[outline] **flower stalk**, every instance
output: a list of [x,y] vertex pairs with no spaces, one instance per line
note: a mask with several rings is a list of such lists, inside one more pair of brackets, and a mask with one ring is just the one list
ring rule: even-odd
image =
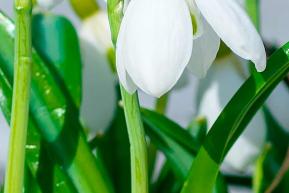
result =
[[148,193],[148,174],[147,153],[147,147],[145,139],[145,135],[143,125],[140,114],[139,106],[138,97],[136,93],[131,95],[121,86],[121,92],[124,109],[129,138],[130,142],[131,164],[131,193]]
[[[120,86],[122,99],[126,121],[128,132],[130,144],[131,168],[131,193],[148,193],[148,172],[147,149],[147,145],[145,139],[145,134],[141,118],[138,97],[136,92],[133,94],[129,94],[123,86]],[[112,39],[115,46],[116,42],[123,14],[123,0],[108,0],[108,10]]]
[[168,93],[164,95],[156,100],[156,103],[155,108],[156,112],[160,113],[161,114],[165,114],[166,110],[167,110],[167,106],[169,98],[169,94],[171,93]]
[[32,62],[31,55],[32,50],[31,41],[31,18],[32,4],[31,0],[15,0],[16,29],[15,40],[15,53],[14,64],[15,68],[14,75],[13,98],[11,121],[11,129],[8,160],[7,170],[6,171],[5,186],[4,193],[22,193],[23,189],[24,168],[25,154],[25,148],[27,132],[29,108],[30,83]]

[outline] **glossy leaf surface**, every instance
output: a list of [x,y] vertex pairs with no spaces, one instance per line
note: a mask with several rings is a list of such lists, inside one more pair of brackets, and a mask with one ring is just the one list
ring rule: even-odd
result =
[[[207,193],[211,193],[221,164],[229,150],[245,128],[256,112],[263,104],[267,98],[281,80],[285,77],[289,70],[289,43],[285,45],[272,55],[268,61],[266,71],[262,73],[255,73],[244,83],[225,108],[206,137],[204,144],[201,148],[190,170],[190,174],[183,186],[182,193],[200,192]],[[198,176],[199,177],[194,180],[194,176]]]
[[[160,151],[164,153],[167,159],[171,169],[166,171],[170,177],[167,179],[163,179],[164,181],[163,183],[168,179],[171,185],[165,187],[170,188],[169,192],[173,189],[178,193],[181,187],[181,186],[189,172],[190,166],[199,148],[201,143],[193,137],[192,137],[190,133],[171,120],[160,114],[146,109],[142,109],[142,115],[146,130],[147,133],[152,141]],[[216,182],[214,190],[215,193],[227,193],[227,188],[226,183],[222,175],[219,175]],[[203,122],[200,122],[199,125],[194,125],[195,129],[200,128],[204,128]],[[176,176],[175,177],[170,174],[171,170],[173,171]],[[164,188],[163,184],[163,185],[159,187]],[[194,123],[197,124],[197,121]],[[171,180],[173,179],[174,183]],[[166,178],[166,176],[163,177]]]
[[81,99],[81,73],[82,69],[80,52],[79,43],[76,31],[72,25],[69,20],[64,17],[50,14],[37,14],[33,16],[32,25],[32,31],[33,35],[32,40],[34,48],[36,49],[38,53],[48,66],[50,70],[56,77],[62,91],[66,91],[72,98],[77,107],[81,106],[80,105]]
[[[72,180],[78,191],[83,192],[109,193],[113,192],[112,186],[100,161],[101,160],[95,159],[89,147],[78,119],[78,112],[77,108],[71,99],[66,97],[62,92],[54,78],[44,62],[34,50],[32,55],[33,61],[31,89],[31,93],[30,112],[33,114],[35,122],[40,129],[41,133],[48,145],[49,149],[53,152],[53,156],[64,169]],[[1,13],[0,16],[0,63],[4,73],[7,74],[8,81],[12,83],[13,75],[13,59],[14,41],[13,37],[14,31],[14,25],[6,16]]]

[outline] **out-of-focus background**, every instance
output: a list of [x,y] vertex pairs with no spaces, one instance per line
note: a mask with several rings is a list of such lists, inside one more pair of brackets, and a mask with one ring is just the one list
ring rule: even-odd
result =
[[[266,42],[272,43],[278,46],[280,46],[285,43],[289,40],[289,29],[288,25],[289,11],[289,0],[261,0],[261,33],[264,40]],[[188,75],[188,79],[189,83],[183,88],[174,91],[170,97],[170,102],[168,108],[168,116],[176,121],[180,124],[186,126],[190,121],[195,114],[196,110],[195,97],[196,87],[198,80],[194,77],[192,75]],[[80,28],[80,22],[73,12],[68,2],[69,1],[64,1],[54,9],[53,8],[53,12],[63,15],[71,19],[76,28]],[[13,0],[0,0],[0,9],[13,18]],[[141,92],[140,97],[141,104],[147,107],[154,107],[154,99],[142,93]],[[233,193],[242,193],[251,192],[250,190],[232,187]],[[2,127],[4,127],[6,123],[2,116],[0,122],[0,127]],[[2,144],[4,143],[3,138],[4,137],[0,137],[0,143],[0,148],[3,148]],[[2,158],[0,157],[0,161],[3,161]],[[4,134],[0,132],[0,135],[0,136]],[[1,132],[3,130],[0,128]]]

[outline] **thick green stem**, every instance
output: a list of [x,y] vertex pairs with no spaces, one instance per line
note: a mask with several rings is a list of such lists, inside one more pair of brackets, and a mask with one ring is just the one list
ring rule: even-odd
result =
[[133,193],[148,193],[148,178],[147,155],[147,147],[145,139],[145,135],[140,113],[139,106],[138,98],[136,93],[132,95],[130,94],[121,86],[121,90],[122,98],[127,125],[129,138],[130,142],[131,164],[131,178],[132,176],[131,191]]
[[[129,137],[130,144],[131,162],[131,176],[132,180],[131,185],[131,193],[148,193],[148,178],[147,147],[143,125],[141,118],[137,93],[131,95],[121,86],[121,92],[124,109],[126,120]],[[108,0],[108,12],[109,16],[112,39],[114,45],[116,42],[120,26],[123,14],[123,0]]]
[[70,0],[70,3],[74,10],[77,15],[82,19],[84,19],[92,15],[97,11],[99,10],[99,7],[96,0]]
[[15,67],[14,76],[13,99],[12,107],[11,126],[10,142],[9,149],[8,164],[6,173],[5,184],[5,193],[22,193],[23,189],[24,171],[25,149],[28,122],[29,106],[30,85],[31,73],[31,67],[32,63],[31,54],[32,50],[31,45],[31,16],[32,4],[31,0],[15,0],[16,25],[15,46],[15,56],[14,63]]

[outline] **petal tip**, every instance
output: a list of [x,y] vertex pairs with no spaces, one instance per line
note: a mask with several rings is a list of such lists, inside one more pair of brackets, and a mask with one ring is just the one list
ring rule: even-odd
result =
[[258,72],[262,72],[266,69],[267,59],[266,54],[264,49],[263,55],[262,53],[261,56],[258,58],[254,60],[252,60],[255,65],[255,67]]

